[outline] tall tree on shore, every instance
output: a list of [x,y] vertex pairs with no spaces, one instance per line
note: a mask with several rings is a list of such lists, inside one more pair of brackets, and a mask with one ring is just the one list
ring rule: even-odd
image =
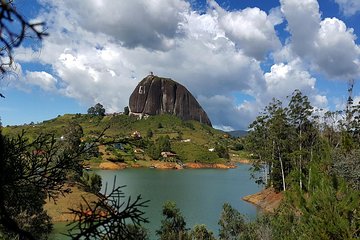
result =
[[286,183],[285,179],[287,175],[291,170],[291,166],[288,161],[289,153],[288,151],[289,147],[288,134],[290,130],[287,120],[286,111],[282,106],[282,102],[279,100],[273,99],[273,101],[265,108],[269,114],[270,117],[269,122],[269,128],[270,140],[272,144],[273,153],[272,151],[273,166],[272,173],[273,185],[276,190],[282,189],[284,192],[286,189]]
[[299,178],[299,186],[301,190],[303,186],[303,175],[304,161],[306,161],[305,156],[309,155],[309,149],[305,148],[305,143],[310,133],[309,131],[305,131],[305,128],[311,127],[310,117],[312,113],[313,108],[310,103],[307,96],[303,95],[300,90],[295,90],[292,94],[288,107],[287,113],[292,132],[294,134],[293,139],[294,143],[293,146],[298,146],[292,152],[293,157],[295,164],[293,165],[297,166]]
[[249,127],[250,129],[247,139],[246,144],[246,148],[252,152],[253,158],[253,163],[252,168],[253,172],[264,172],[260,175],[252,174],[252,177],[255,178],[256,183],[260,184],[264,184],[267,186],[272,186],[272,179],[268,177],[271,176],[272,166],[272,153],[271,146],[269,138],[268,119],[268,115],[264,113],[257,117],[255,121],[251,123]]

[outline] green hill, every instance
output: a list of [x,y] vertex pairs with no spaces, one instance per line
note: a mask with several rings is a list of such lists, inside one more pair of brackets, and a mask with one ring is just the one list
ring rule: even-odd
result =
[[[228,161],[223,151],[233,144],[235,140],[231,139],[226,133],[195,121],[184,121],[172,115],[163,115],[151,116],[140,120],[134,116],[118,115],[97,116],[86,114],[65,114],[65,115],[36,124],[17,126],[10,126],[3,129],[3,134],[11,136],[15,136],[25,131],[26,137],[31,140],[35,138],[40,134],[45,133],[53,134],[58,139],[65,135],[69,124],[78,124],[82,127],[84,135],[81,140],[85,143],[96,138],[105,130],[104,134],[99,141],[99,146],[100,156],[91,158],[91,162],[99,163],[105,160],[109,160],[115,162],[123,162],[129,164],[134,162],[141,163],[154,159],[156,160],[180,162],[223,163]],[[171,157],[159,156],[164,149],[175,154],[177,154]],[[164,141],[170,142],[170,146],[164,147]],[[119,142],[118,146],[112,143]]]

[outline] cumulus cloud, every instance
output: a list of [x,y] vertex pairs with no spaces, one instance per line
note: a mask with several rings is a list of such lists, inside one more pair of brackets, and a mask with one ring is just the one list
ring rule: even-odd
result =
[[246,54],[259,60],[264,58],[264,56],[270,51],[279,48],[281,45],[274,29],[274,25],[281,23],[281,17],[280,19],[274,10],[270,18],[265,11],[263,11],[258,8],[248,8],[238,11],[229,12],[221,8],[214,0],[210,0],[209,3],[214,10],[215,17],[217,17],[221,27],[229,38]]
[[315,61],[319,68],[325,70],[328,75],[336,77],[348,79],[358,77],[360,73],[360,49],[355,42],[356,37],[353,32],[353,29],[347,29],[346,25],[340,20],[336,18],[325,18],[320,24],[320,28],[313,48]]
[[251,102],[249,101],[245,101],[240,104],[236,104],[236,100],[232,97],[225,96],[221,95],[217,95],[209,97],[199,96],[199,101],[204,103],[204,107],[209,110],[209,116],[212,120],[216,128],[228,131],[240,129],[247,129],[250,122],[253,121],[255,116],[259,113],[261,109],[256,101]]
[[336,3],[339,4],[341,10],[346,16],[350,16],[355,14],[358,12],[360,12],[360,1],[356,0],[335,0]]
[[[40,87],[46,91],[56,91],[89,105],[100,102],[106,107],[107,112],[120,111],[127,105],[130,94],[140,80],[152,71],[159,76],[169,77],[183,84],[193,93],[210,117],[213,124],[221,129],[245,129],[272,97],[277,97],[283,100],[295,89],[299,89],[305,94],[319,107],[327,104],[327,97],[319,93],[315,87],[316,79],[312,76],[311,71],[321,71],[333,77],[348,77],[355,76],[359,57],[358,47],[355,43],[355,34],[336,18],[322,20],[316,0],[299,1],[291,0],[281,0],[281,7],[272,9],[268,13],[258,8],[251,8],[229,11],[220,7],[214,0],[209,0],[206,11],[200,13],[192,9],[188,1],[180,0],[145,0],[123,1],[108,0],[98,1],[93,0],[85,1],[76,0],[68,2],[53,0],[39,0],[48,7],[36,18],[48,23],[49,36],[43,41],[41,50],[21,47],[15,53],[18,61],[42,64],[53,72],[37,72],[29,71],[24,74],[29,83]],[[291,37],[286,42],[282,47],[274,27],[286,19]],[[248,100],[239,101],[236,97],[240,94],[251,96]],[[263,64],[270,68],[265,74],[262,68]]]
[[[72,22],[85,30],[99,34],[105,34],[112,37],[114,40],[127,47],[134,48],[140,46],[150,49],[157,50],[167,50],[174,46],[176,37],[181,34],[181,25],[185,13],[189,11],[190,4],[182,0],[140,0],[122,1],[104,0],[100,1],[96,0],[90,0],[86,1],[78,0],[69,1],[47,0],[42,0],[42,2],[48,4],[56,10],[65,11],[66,15],[72,18]],[[70,31],[65,26],[63,32]]]
[[[316,80],[308,71],[301,69],[301,68],[296,61],[288,64],[280,63],[272,66],[270,72],[265,73],[265,80],[267,84],[267,93],[264,97],[270,96],[275,97],[279,99],[284,99],[288,96],[290,96],[295,89],[301,90],[303,94],[309,96],[311,101],[315,106],[320,107],[324,107],[327,103],[327,99],[325,95],[320,95],[317,91],[315,87]],[[270,99],[266,98],[262,101],[270,101]]]
[[[38,18],[52,24],[49,28],[50,36],[43,41],[43,45],[40,53],[33,49],[27,48],[17,49],[18,60],[25,62],[38,62],[52,67],[54,75],[60,81],[55,85],[62,94],[77,99],[86,104],[101,102],[107,108],[108,112],[121,111],[128,103],[128,98],[138,82],[151,71],[160,76],[170,77],[185,85],[196,97],[205,96],[199,100],[211,117],[214,124],[225,126],[222,122],[235,128],[242,128],[246,126],[245,121],[240,121],[228,114],[219,119],[211,107],[216,99],[221,104],[220,98],[214,96],[226,96],[239,92],[244,92],[251,95],[266,88],[259,61],[239,48],[235,42],[226,36],[225,31],[216,15],[207,13],[203,14],[193,11],[188,11],[188,3],[179,0],[163,1],[152,1],[154,9],[148,9],[149,1],[136,1],[132,3],[122,3],[115,1],[112,7],[111,14],[116,9],[130,12],[134,14],[133,10],[127,8],[136,6],[138,15],[148,16],[143,11],[150,11],[148,18],[153,18],[144,20],[153,35],[154,31],[173,40],[174,45],[165,48],[161,38],[154,38],[152,45],[148,45],[146,37],[139,39],[143,42],[128,39],[116,32],[115,25],[133,24],[130,20],[122,20],[115,14],[100,15],[107,11],[108,6],[97,6],[98,2],[87,3],[72,1],[71,7],[58,1],[42,0],[52,8],[49,12],[45,12]],[[165,15],[152,16],[164,9],[163,5],[172,6],[171,11],[176,11],[167,22],[167,26],[158,30],[158,17]],[[128,26],[134,33],[147,35],[147,31],[141,26]],[[224,110],[229,113],[234,109],[241,114],[233,100]],[[255,15],[258,14],[266,23],[266,14],[255,8]],[[87,26],[85,21],[93,22],[94,26]],[[111,33],[106,30],[112,26],[115,30]],[[171,34],[165,33],[167,28],[173,30]],[[113,25],[104,26],[104,20]],[[98,21],[90,21],[92,17]],[[271,28],[270,24],[264,28]]]
[[52,75],[46,72],[42,71],[38,72],[34,72],[26,71],[25,79],[27,83],[28,83],[39,86],[41,88],[46,91],[53,91],[56,89],[56,85],[57,81]]
[[295,0],[281,0],[281,9],[285,16],[288,23],[288,29],[291,34],[291,38],[289,42],[289,48],[284,53],[288,52],[284,56],[293,57],[300,56],[304,62],[308,62],[313,69],[320,72],[325,73],[328,77],[338,79],[345,79],[358,78],[360,75],[360,51],[359,47],[355,42],[356,36],[351,28],[347,28],[344,22],[336,18],[327,18],[321,21],[318,2],[314,0],[299,1]]

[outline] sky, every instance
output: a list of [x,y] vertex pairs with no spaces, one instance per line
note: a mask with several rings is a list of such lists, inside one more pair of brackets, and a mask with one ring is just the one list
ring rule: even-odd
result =
[[196,98],[210,117],[214,127],[224,130],[245,129],[274,97],[286,102],[289,95],[297,88],[308,96],[313,106],[324,111],[342,109],[347,99],[347,81],[355,80],[354,101],[360,100],[360,42],[357,37],[360,33],[360,0],[354,0],[206,0],[133,0],[129,1],[107,0],[15,0],[17,10],[32,22],[45,22],[48,36],[41,41],[28,40],[14,51],[16,68],[12,74],[8,74],[0,80],[0,92],[7,97],[0,99],[0,115],[3,126],[14,125],[47,120],[66,113],[85,113],[89,107],[100,101],[108,113],[123,111],[132,92],[138,83],[152,71],[155,75],[174,79],[185,86]]

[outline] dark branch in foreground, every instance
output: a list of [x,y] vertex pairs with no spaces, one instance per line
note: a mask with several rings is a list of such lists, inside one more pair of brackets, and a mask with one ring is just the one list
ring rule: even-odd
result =
[[74,214],[74,222],[68,225],[72,226],[67,235],[74,239],[135,239],[132,232],[129,228],[129,223],[136,227],[140,227],[142,223],[147,223],[148,221],[144,216],[144,212],[139,209],[147,206],[148,201],[143,201],[140,195],[132,202],[130,196],[127,200],[122,190],[124,186],[116,187],[108,194],[97,194],[99,201],[89,203],[83,198],[85,204],[80,205],[80,209],[70,209],[70,213]]
[[[40,39],[48,35],[43,29],[44,23],[30,23],[17,11],[15,7],[12,3],[13,1],[2,0],[0,6],[0,42],[2,46],[0,49],[0,55],[1,59],[0,66],[0,72],[4,73],[8,70],[6,69],[11,66],[13,62],[12,49],[20,46],[20,45],[27,36],[28,38],[27,31],[35,35],[35,38]],[[4,62],[4,58],[8,58],[8,62]]]

